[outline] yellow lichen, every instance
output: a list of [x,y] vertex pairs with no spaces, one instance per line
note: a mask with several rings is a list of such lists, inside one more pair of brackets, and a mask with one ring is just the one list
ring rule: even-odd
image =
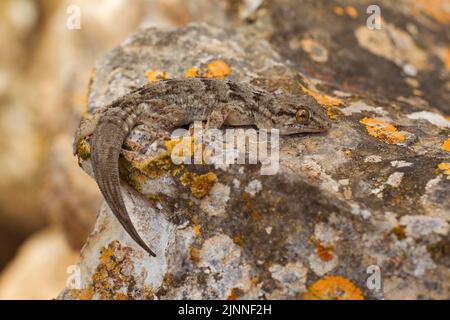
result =
[[366,117],[362,119],[359,122],[365,125],[367,130],[368,134],[386,143],[391,144],[396,144],[401,142],[405,140],[405,135],[397,130],[397,128],[391,124],[381,120]]
[[345,116],[343,112],[339,109],[335,107],[330,107],[328,108],[327,109],[327,117],[332,120],[336,120]]
[[300,85],[302,91],[307,94],[313,96],[318,103],[322,105],[324,105],[330,107],[341,105],[343,103],[341,99],[324,94],[307,88],[302,85]]
[[187,77],[205,77],[212,78],[223,79],[231,74],[231,68],[227,63],[222,60],[213,60],[207,64],[206,69],[203,67],[199,67],[195,66],[188,69],[185,73]]
[[168,72],[157,70],[151,70],[146,73],[146,76],[149,83],[152,83],[157,82],[161,80],[166,80],[171,78],[170,74]]
[[86,160],[90,158],[90,147],[88,143],[87,143],[85,139],[83,139],[79,141],[77,145],[77,156],[80,158],[78,159]]
[[200,175],[195,174],[197,173],[189,172],[185,172],[180,178],[180,182],[185,186],[189,185],[191,191],[194,196],[198,198],[202,198],[207,195],[218,180],[217,175],[214,173],[210,172],[206,174]]
[[186,77],[190,77],[190,78],[198,76],[198,72],[199,68],[194,66],[194,67],[189,68],[185,73]]
[[[151,158],[140,161],[135,161],[131,159],[125,159],[125,168],[128,172],[127,179],[135,186],[137,190],[140,190],[140,185],[149,178],[154,179],[163,176],[168,173],[170,173],[174,176],[180,172],[182,168],[182,165],[176,165],[172,160],[172,153],[175,147],[184,140],[180,138],[178,139],[172,139],[164,142],[166,150]],[[194,148],[192,146],[194,143],[193,138],[188,137],[191,141],[191,147],[190,151],[192,156]],[[178,156],[183,156],[183,148],[179,149]]]
[[445,151],[446,151],[450,152],[450,138],[449,138],[445,140],[442,145],[442,149]]
[[339,276],[329,276],[324,278],[317,281],[309,287],[308,291],[304,295],[304,300],[363,300],[364,298],[360,289],[354,285],[351,281],[343,277]]
[[[140,162],[134,162],[132,165],[133,168],[139,171],[139,173],[143,173],[147,177],[153,179],[163,176],[174,169],[176,165],[172,161],[170,156],[165,152],[157,156],[147,160]],[[135,177],[137,175],[131,175]],[[134,170],[129,171],[133,172]]]
[[442,173],[446,175],[450,175],[450,162],[443,162],[439,164],[438,163],[438,168]]
[[99,258],[99,262],[89,284],[84,289],[71,289],[70,292],[73,297],[81,300],[97,298],[111,300],[121,300],[138,298],[151,299],[153,298],[152,290],[148,287],[138,288],[136,285],[136,280],[132,274],[133,267],[130,257],[132,253],[132,249],[127,247],[122,247],[118,241],[113,241],[101,250]]
[[[184,148],[175,149],[181,142],[185,143],[188,138],[190,156],[194,155],[196,145],[193,137],[182,138],[174,139],[164,141],[166,150],[151,158],[143,160],[134,160],[131,156],[125,157],[121,157],[120,161],[121,165],[121,172],[124,179],[138,191],[142,190],[142,185],[149,179],[155,179],[163,176],[169,173],[173,176],[177,176],[183,172],[185,167],[183,164],[174,164],[171,153],[176,152],[176,156],[183,156]],[[180,181],[184,186],[189,185],[192,193],[195,197],[200,198],[206,196],[217,181],[217,176],[213,173],[209,173],[200,175],[190,172],[186,172],[180,177]],[[151,195],[152,199],[156,199],[156,195]],[[203,144],[198,146],[203,148]]]
[[[165,146],[168,152],[171,156],[180,157],[186,156],[184,154],[185,149],[183,145],[179,145],[182,143],[185,144],[183,143],[189,144],[188,148],[190,157],[194,155],[195,145],[195,141],[194,136],[190,136],[188,137],[171,139],[165,141]],[[179,148],[177,148],[178,152],[179,153],[173,154],[172,154],[175,147],[176,147],[179,146]]]

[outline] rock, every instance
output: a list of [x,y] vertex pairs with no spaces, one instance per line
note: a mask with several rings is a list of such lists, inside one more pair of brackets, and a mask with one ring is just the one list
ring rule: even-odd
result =
[[[389,23],[398,35],[397,40],[421,51],[419,55],[405,57],[403,48],[389,47],[389,55],[373,49],[358,31],[365,18],[364,5],[340,11],[324,0],[320,11],[312,0],[299,7],[297,0],[269,1],[258,10],[248,24],[235,31],[203,24],[193,24],[183,28],[164,29],[152,28],[142,30],[98,60],[89,95],[89,113],[146,82],[165,78],[206,76],[246,81],[273,91],[302,92],[313,96],[325,109],[334,126],[327,134],[302,135],[280,139],[280,167],[275,175],[260,175],[260,165],[245,164],[216,167],[209,165],[174,165],[166,150],[152,150],[148,143],[148,133],[143,125],[135,128],[126,143],[120,163],[125,201],[132,220],[145,241],[156,251],[157,257],[151,258],[131,240],[106,206],[102,207],[94,230],[82,251],[78,265],[81,276],[80,286],[65,288],[59,299],[180,299],[345,298],[358,299],[423,298],[450,299],[450,260],[449,249],[450,191],[449,136],[445,84],[450,77],[447,69],[438,80],[430,75],[443,65],[434,49],[440,39],[413,17],[406,18],[390,7]],[[404,77],[402,58],[416,68],[421,94],[417,94]],[[80,162],[83,169],[92,176],[88,139],[79,145]],[[315,48],[303,45],[306,38],[321,46],[320,53],[327,52],[327,59],[317,59]],[[425,35],[416,39],[404,25],[414,23]],[[433,78],[434,88],[425,83]]]
[[67,268],[76,263],[77,255],[77,251],[72,250],[67,244],[64,233],[56,228],[47,228],[36,233],[26,240],[19,249],[15,258],[5,267],[0,276],[0,299],[50,299],[54,298],[65,284],[68,275]]

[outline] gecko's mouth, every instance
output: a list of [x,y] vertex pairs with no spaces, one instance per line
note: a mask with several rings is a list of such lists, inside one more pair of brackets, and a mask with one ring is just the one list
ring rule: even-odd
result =
[[330,127],[331,129],[331,124],[327,125],[318,127],[316,126],[303,126],[299,127],[295,126],[291,127],[285,127],[280,129],[280,134],[283,135],[293,135],[303,133],[322,133],[326,132]]

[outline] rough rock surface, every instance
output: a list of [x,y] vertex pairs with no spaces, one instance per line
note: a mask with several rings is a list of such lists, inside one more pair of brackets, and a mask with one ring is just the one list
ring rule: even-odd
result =
[[[450,217],[450,151],[448,105],[449,90],[448,31],[442,26],[449,22],[428,7],[411,12],[409,6],[383,7],[383,29],[367,30],[364,3],[352,6],[324,1],[280,1],[268,1],[236,32],[206,25],[196,25],[175,29],[145,29],[132,36],[98,61],[89,96],[89,112],[147,82],[169,77],[209,76],[250,82],[269,90],[302,91],[313,96],[325,107],[334,127],[327,134],[307,135],[285,138],[280,141],[280,169],[276,175],[261,176],[259,165],[233,165],[221,168],[204,165],[174,165],[164,150],[144,155],[138,151],[149,148],[145,127],[136,128],[126,143],[121,162],[125,202],[138,231],[156,252],[157,258],[151,258],[131,240],[105,205],[100,211],[95,228],[82,251],[79,263],[79,286],[66,288],[59,297],[63,299],[145,299],[334,298],[368,299],[417,298],[449,299],[450,295],[449,221]],[[79,160],[83,169],[91,175],[88,139],[79,145]],[[372,271],[381,270],[381,288],[368,285]]]

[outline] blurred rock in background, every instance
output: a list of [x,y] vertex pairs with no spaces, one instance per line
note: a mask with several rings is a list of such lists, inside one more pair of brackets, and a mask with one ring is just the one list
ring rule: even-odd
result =
[[67,268],[76,263],[79,253],[70,248],[63,233],[58,228],[46,228],[36,232],[25,241],[18,252],[15,258],[3,271],[0,277],[0,299],[52,299],[59,293],[61,286],[65,284],[68,277]]

